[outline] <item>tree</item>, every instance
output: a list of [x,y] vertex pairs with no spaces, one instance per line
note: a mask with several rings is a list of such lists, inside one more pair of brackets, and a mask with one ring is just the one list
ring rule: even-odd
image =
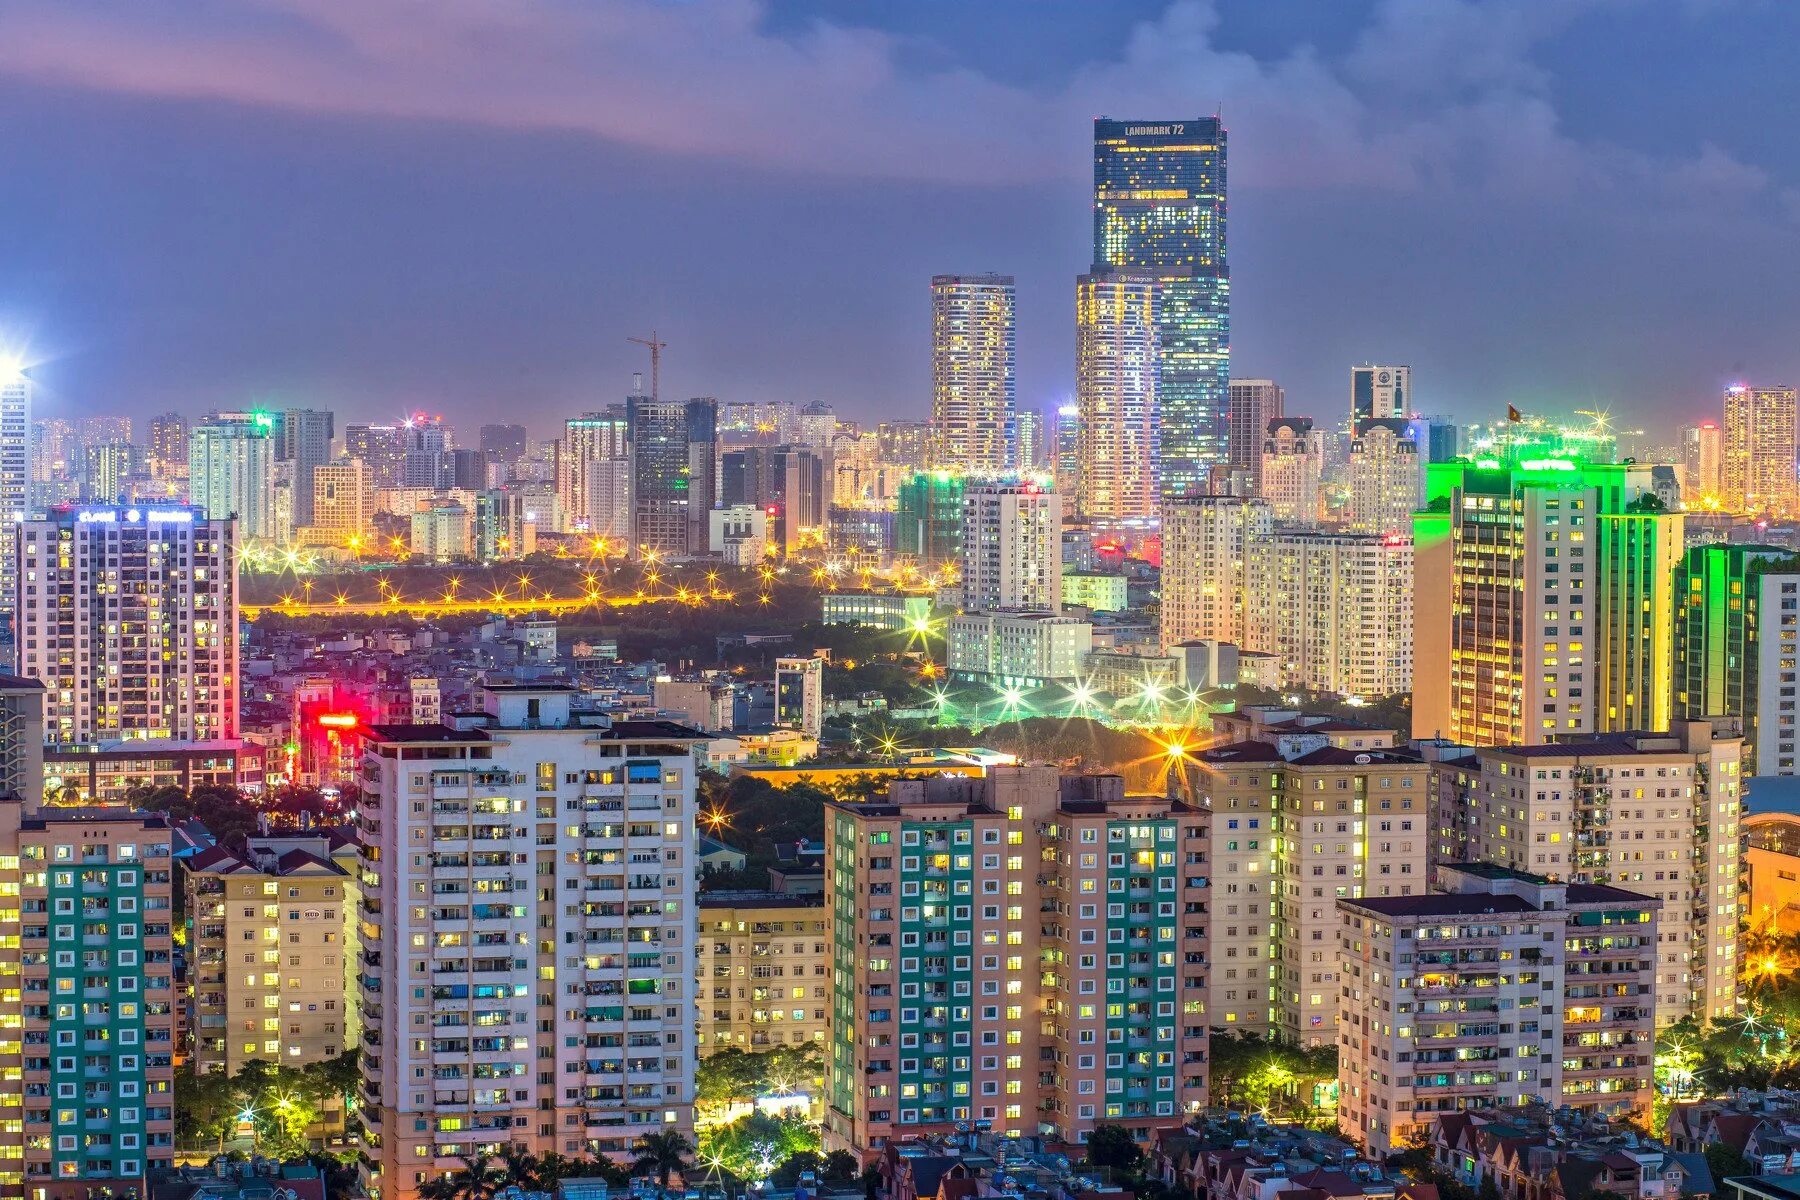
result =
[[816,1160],[821,1147],[818,1127],[798,1114],[778,1117],[759,1111],[754,1111],[727,1125],[715,1126],[703,1134],[702,1149],[707,1160],[717,1162],[734,1175],[753,1181],[768,1178],[781,1164],[798,1155],[809,1154]]
[[173,1085],[178,1102],[173,1109],[177,1140],[193,1147],[206,1142],[216,1142],[218,1151],[223,1152],[224,1140],[235,1124],[238,1107],[233,1081],[222,1072],[197,1073],[191,1060],[176,1068]]
[[837,1183],[847,1183],[857,1178],[861,1168],[861,1164],[855,1155],[843,1150],[833,1150],[825,1159],[820,1174],[821,1181]]
[[1129,1174],[1137,1171],[1142,1163],[1143,1152],[1129,1132],[1121,1126],[1108,1124],[1097,1124],[1089,1134],[1086,1145],[1087,1161],[1094,1166],[1108,1168]]
[[1722,1181],[1730,1177],[1745,1176],[1754,1172],[1751,1163],[1742,1152],[1727,1143],[1716,1142],[1706,1147],[1704,1154],[1708,1167],[1715,1181]]
[[657,1179],[660,1191],[666,1195],[671,1175],[689,1170],[694,1146],[686,1136],[676,1131],[661,1131],[642,1136],[635,1145],[636,1158],[633,1164],[633,1174],[653,1174]]

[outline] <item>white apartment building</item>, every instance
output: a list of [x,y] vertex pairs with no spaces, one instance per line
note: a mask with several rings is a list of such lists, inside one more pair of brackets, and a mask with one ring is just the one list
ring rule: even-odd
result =
[[30,418],[31,382],[16,365],[0,363],[0,605],[11,607],[15,600],[16,545],[19,523],[32,515],[33,487],[32,423]]
[[182,506],[120,507],[62,508],[50,519],[19,525],[19,600],[14,623],[19,672],[45,684],[45,741],[62,746],[89,745],[126,738],[197,740],[235,738],[238,726],[238,601],[234,522],[204,519],[198,510]]
[[629,480],[629,441],[626,417],[623,412],[611,413],[592,412],[565,420],[564,433],[557,446],[555,464],[557,494],[562,508],[579,531],[616,533],[621,530],[599,528],[593,523],[595,510],[629,512],[628,503],[621,507],[611,500],[598,504],[592,490],[597,486],[591,469],[598,464],[621,464],[602,476],[602,487],[615,478]]
[[1033,483],[1005,484],[974,484],[964,488],[961,557],[962,607],[970,612],[1004,609],[1060,612],[1062,599],[1062,497]]
[[1273,519],[1279,522],[1312,526],[1318,523],[1320,511],[1320,491],[1325,459],[1323,431],[1314,430],[1312,418],[1303,417],[1282,417],[1270,421],[1262,445],[1260,494],[1271,504]]
[[1740,951],[1737,943],[1741,800],[1741,739],[1704,721],[1678,721],[1668,734],[1607,734],[1576,743],[1478,750],[1475,764],[1446,771],[1437,796],[1440,857],[1492,863],[1562,881],[1620,886],[1664,901],[1655,977],[1655,1010],[1659,1028],[1687,1015],[1716,1020],[1735,1012]]
[[1285,686],[1366,698],[1407,692],[1412,688],[1413,546],[1410,537],[1330,533],[1280,528],[1267,537],[1251,541],[1246,552],[1244,649],[1277,655]]
[[1412,1133],[1446,1111],[1516,1109],[1533,1102],[1649,1118],[1655,1036],[1647,996],[1661,901],[1615,887],[1566,883],[1485,864],[1440,867],[1441,893],[1343,900],[1336,903],[1342,977],[1339,1022],[1339,1129],[1377,1159],[1406,1146]]
[[273,418],[264,413],[213,414],[191,428],[189,436],[189,500],[208,520],[220,521],[236,517],[239,537],[246,543],[275,537]]
[[[1011,275],[935,275],[932,280],[932,465],[976,474],[1004,472],[1009,462],[1008,434],[1015,417],[1015,287]],[[830,448],[830,429],[821,444],[826,455]],[[803,441],[783,430],[784,441]]]
[[984,682],[1007,688],[1028,689],[1055,683],[1073,683],[1082,677],[1085,660],[1092,647],[1092,624],[1086,620],[1047,613],[997,611],[957,615],[950,623],[947,639],[947,666],[953,679]]
[[489,686],[480,714],[456,714],[442,725],[375,725],[368,730],[364,760],[362,960],[364,1119],[372,1133],[363,1182],[376,1200],[412,1198],[423,1182],[461,1167],[465,1156],[519,1143],[538,1153],[623,1155],[646,1132],[692,1129],[694,1088],[695,748],[706,736],[673,722],[591,719],[571,711],[572,688],[551,686]]
[[1222,495],[1164,499],[1162,507],[1161,641],[1165,651],[1185,641],[1216,640],[1242,647],[1245,635],[1244,585],[1248,547],[1269,539],[1273,514],[1268,500]]
[[1399,419],[1371,420],[1360,423],[1350,444],[1348,470],[1350,495],[1347,527],[1354,532],[1380,534],[1410,532],[1412,514],[1420,507],[1423,479],[1423,463],[1420,448],[1408,422]]

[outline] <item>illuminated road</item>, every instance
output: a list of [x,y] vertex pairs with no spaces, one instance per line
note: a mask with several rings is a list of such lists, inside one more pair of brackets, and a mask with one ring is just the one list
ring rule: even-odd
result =
[[704,592],[681,589],[670,592],[637,592],[613,594],[586,592],[571,596],[558,596],[545,593],[534,596],[502,595],[468,598],[446,596],[416,600],[397,596],[367,601],[353,601],[341,596],[322,600],[285,598],[272,603],[241,605],[242,616],[254,620],[265,614],[299,617],[366,615],[432,618],[448,615],[496,613],[509,616],[536,613],[562,614],[600,607],[629,607],[650,603],[673,603],[694,607],[711,602],[732,602],[735,596],[728,592]]

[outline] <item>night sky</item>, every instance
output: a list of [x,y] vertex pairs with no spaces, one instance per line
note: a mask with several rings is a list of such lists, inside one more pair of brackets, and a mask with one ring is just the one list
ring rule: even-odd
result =
[[345,422],[426,407],[464,426],[521,418],[543,435],[564,415],[620,398],[644,360],[627,335],[661,332],[667,394],[833,402],[846,418],[924,417],[929,404],[928,279],[933,272],[1006,271],[1019,277],[1019,403],[1053,405],[1073,386],[1073,278],[1088,265],[1091,117],[1182,118],[1222,109],[1230,132],[1233,375],[1279,379],[1292,412],[1339,416],[1353,360],[1412,362],[1420,407],[1464,419],[1609,405],[1636,425],[1714,416],[1724,382],[1800,382],[1800,6],[1785,0],[1316,0],[888,0],[189,0],[8,0],[0,9],[0,344],[24,348],[40,383],[38,416],[186,411],[262,403],[334,407]]

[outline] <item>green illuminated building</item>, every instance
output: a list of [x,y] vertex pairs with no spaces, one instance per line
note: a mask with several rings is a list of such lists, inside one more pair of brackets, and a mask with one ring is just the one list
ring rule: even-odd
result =
[[1741,723],[1747,775],[1792,775],[1796,769],[1796,720],[1800,715],[1796,678],[1797,642],[1800,632],[1800,555],[1779,547],[1722,543],[1695,547],[1687,552],[1675,571],[1676,618],[1674,625],[1674,710],[1679,719],[1730,717]]
[[917,473],[899,485],[894,527],[896,552],[927,569],[961,559],[964,479],[959,475],[942,470]]

